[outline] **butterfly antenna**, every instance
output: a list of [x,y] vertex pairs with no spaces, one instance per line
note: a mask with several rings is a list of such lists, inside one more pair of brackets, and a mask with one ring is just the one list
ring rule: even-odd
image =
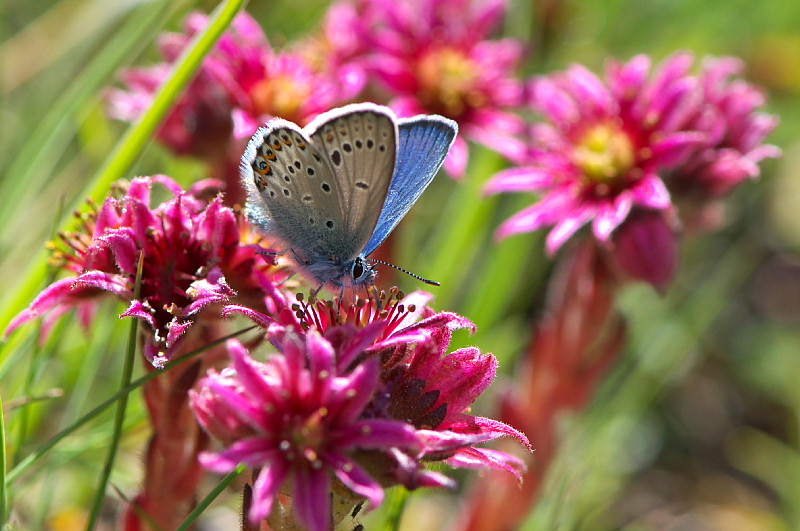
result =
[[400,271],[405,273],[427,284],[437,286],[442,285],[438,282],[427,279],[417,275],[407,270],[393,264],[381,260],[375,259],[369,259],[366,261],[378,263],[389,266]]

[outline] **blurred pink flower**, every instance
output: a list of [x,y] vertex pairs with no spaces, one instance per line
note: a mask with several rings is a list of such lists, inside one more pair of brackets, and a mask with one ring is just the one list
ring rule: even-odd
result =
[[[354,34],[363,35],[371,50],[368,60],[370,69],[390,92],[390,104],[400,117],[428,113],[439,114],[457,121],[465,137],[485,145],[508,157],[517,158],[524,148],[514,135],[522,131],[525,122],[511,111],[523,103],[523,84],[515,77],[522,53],[522,44],[514,39],[487,40],[500,23],[507,7],[505,0],[405,0],[394,2],[379,0],[362,0],[355,2],[360,15]],[[459,135],[445,163],[446,168],[453,176],[462,177],[467,164],[468,148],[466,140]]]
[[306,63],[316,72],[337,80],[343,99],[351,99],[360,94],[367,84],[368,79],[365,59],[370,50],[364,35],[364,26],[361,20],[361,15],[352,2],[342,1],[332,4],[328,9],[321,30],[306,37],[295,44],[291,49],[301,56]]
[[[263,296],[263,285],[268,283],[267,270],[270,266],[259,253],[260,246],[240,244],[239,217],[217,197],[208,202],[200,198],[216,186],[215,182],[200,182],[188,192],[167,176],[135,178],[122,199],[108,198],[99,209],[85,217],[83,232],[66,234],[61,237],[71,249],[55,256],[63,262],[63,268],[78,275],[58,280],[43,290],[29,306],[13,320],[6,331],[7,335],[24,323],[48,313],[45,330],[49,329],[56,318],[75,307],[85,326],[89,325],[102,295],[110,293],[130,303],[123,316],[140,318],[148,329],[144,355],[157,367],[164,364],[176,349],[182,337],[209,305],[231,301],[238,294],[237,301],[259,301]],[[163,185],[175,197],[153,208],[149,207],[151,189],[154,182]],[[144,255],[140,297],[133,298],[139,253]],[[213,319],[220,318],[218,310]]]
[[765,138],[779,123],[778,117],[757,111],[765,102],[765,97],[761,90],[743,80],[730,78],[742,73],[744,66],[741,60],[733,57],[709,58],[703,64],[699,79],[703,100],[703,112],[694,117],[689,126],[707,132],[709,136],[706,143],[665,179],[669,188],[676,196],[683,195],[699,200],[706,200],[724,196],[744,180],[758,177],[760,173],[759,163],[764,159],[778,157],[782,154],[778,147],[764,143]]
[[688,74],[693,60],[689,54],[676,54],[665,61],[658,71],[650,78],[651,60],[642,54],[625,63],[610,62],[605,83],[581,65],[573,65],[567,71],[533,79],[530,85],[532,107],[543,114],[548,122],[531,125],[528,165],[500,172],[487,186],[487,193],[522,191],[542,193],[542,199],[506,221],[497,232],[500,237],[553,225],[546,242],[547,252],[554,253],[582,226],[592,221],[593,234],[599,241],[608,243],[614,230],[622,224],[634,208],[661,211],[673,209],[670,196],[662,178],[667,170],[677,167],[708,140],[707,130],[687,128],[687,121],[701,112],[702,100],[696,79]]

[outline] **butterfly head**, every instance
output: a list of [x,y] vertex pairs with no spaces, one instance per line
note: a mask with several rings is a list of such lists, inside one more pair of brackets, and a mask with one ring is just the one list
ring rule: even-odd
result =
[[320,285],[325,285],[332,289],[350,288],[373,285],[377,273],[374,266],[366,261],[363,256],[357,256],[354,260],[346,261],[340,260],[334,257],[302,261],[301,269],[305,270],[309,276],[317,280]]
[[369,285],[373,284],[376,273],[374,266],[367,264],[361,256],[358,256],[352,263],[350,270],[350,275],[353,285],[358,285],[365,284]]

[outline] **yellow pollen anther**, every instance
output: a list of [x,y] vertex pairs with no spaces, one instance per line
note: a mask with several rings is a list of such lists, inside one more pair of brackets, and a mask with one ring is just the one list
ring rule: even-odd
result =
[[255,108],[262,114],[268,114],[296,121],[300,119],[298,115],[302,107],[312,94],[312,87],[305,84],[288,75],[281,75],[265,79],[259,82],[251,89],[250,96]]
[[419,60],[417,73],[419,78],[421,90],[420,98],[429,106],[434,108],[439,107],[449,116],[457,116],[461,114],[469,107],[479,107],[485,103],[485,97],[476,87],[479,70],[473,60],[461,51],[450,47],[445,47],[430,51]]
[[584,176],[589,182],[610,184],[625,176],[635,163],[635,152],[634,147],[628,135],[616,125],[608,123],[604,123],[593,126],[585,132],[574,151],[574,159],[576,163],[583,171]]

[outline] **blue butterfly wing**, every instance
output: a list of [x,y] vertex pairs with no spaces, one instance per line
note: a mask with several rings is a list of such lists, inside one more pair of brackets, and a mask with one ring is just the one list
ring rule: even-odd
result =
[[374,231],[364,250],[364,255],[368,256],[386,239],[423,193],[440,169],[456,137],[458,129],[457,124],[453,121],[437,115],[422,115],[416,117],[398,120],[399,135],[398,144],[397,161],[385,202]]

